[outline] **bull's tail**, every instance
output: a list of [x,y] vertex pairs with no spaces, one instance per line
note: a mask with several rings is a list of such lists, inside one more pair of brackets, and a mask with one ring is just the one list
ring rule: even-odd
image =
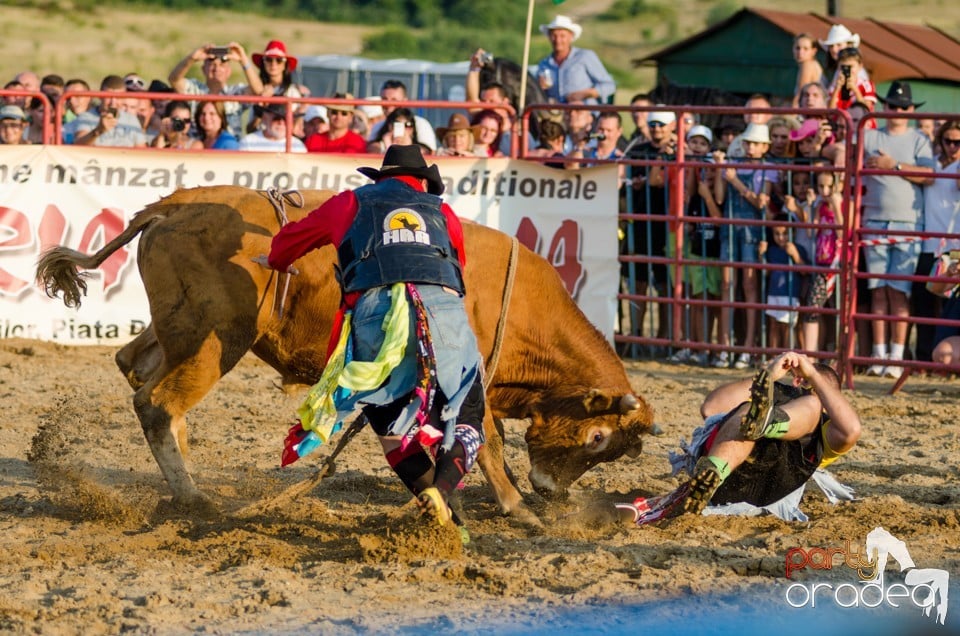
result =
[[148,208],[135,215],[126,229],[114,239],[94,254],[90,255],[62,246],[53,247],[42,254],[38,261],[36,279],[49,297],[54,298],[61,294],[65,305],[72,308],[79,307],[87,289],[86,277],[90,275],[83,270],[96,269],[111,255],[130,241],[151,224],[165,216],[163,208],[159,207],[152,209]]

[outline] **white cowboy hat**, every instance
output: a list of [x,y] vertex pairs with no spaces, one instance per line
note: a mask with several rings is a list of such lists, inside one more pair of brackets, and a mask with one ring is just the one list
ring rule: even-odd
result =
[[562,29],[570,31],[573,35],[573,41],[577,40],[580,36],[582,32],[582,27],[574,22],[570,17],[562,15],[557,15],[551,23],[545,25],[541,24],[538,28],[542,34],[549,37],[549,32],[558,29]]
[[846,26],[839,24],[835,24],[831,26],[826,39],[818,40],[822,48],[827,49],[831,46],[838,44],[842,44],[847,43],[854,48],[858,48],[860,44],[860,38],[859,34],[853,34]]
[[770,144],[769,129],[766,124],[750,123],[746,128],[741,138],[744,143],[748,141],[753,142]]

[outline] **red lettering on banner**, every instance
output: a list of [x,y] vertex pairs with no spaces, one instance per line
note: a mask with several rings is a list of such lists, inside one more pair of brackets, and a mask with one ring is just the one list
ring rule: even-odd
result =
[[583,279],[584,268],[581,261],[580,246],[580,229],[578,223],[572,220],[566,220],[562,222],[560,227],[551,240],[550,246],[546,254],[541,253],[542,243],[539,231],[529,217],[523,217],[519,225],[516,234],[518,241],[533,251],[542,255],[554,266],[571,296],[576,298]]
[[[103,208],[100,214],[94,217],[85,229],[78,250],[85,253],[91,253],[101,248],[107,243],[117,237],[124,230],[124,220],[122,211],[114,208]],[[129,254],[127,248],[120,248],[106,259],[98,269],[102,272],[103,290],[106,295],[117,283],[121,271],[129,258]]]
[[61,245],[65,242],[67,225],[65,215],[53,204],[47,206],[39,224],[38,233],[38,240],[41,253],[50,248]]
[[[0,253],[36,246],[36,255],[52,247],[64,244],[68,231],[67,219],[56,205],[47,205],[37,225],[37,242],[33,238],[29,217],[20,211],[0,206],[0,234],[6,234],[7,238],[0,240]],[[123,231],[125,224],[123,211],[113,208],[105,208],[85,226],[78,250],[85,253],[93,252],[115,238]],[[120,273],[130,258],[129,251],[122,247],[104,261],[99,269],[102,273],[102,285],[105,293],[117,285]],[[22,280],[0,267],[0,295],[17,296],[32,286],[32,281]]]
[[[29,218],[22,212],[6,207],[0,207],[0,231],[9,236],[4,240],[0,241],[0,252],[6,252],[18,250],[31,244],[33,240],[30,231]],[[19,295],[30,283],[20,279],[4,269],[0,268],[0,294],[14,296]]]

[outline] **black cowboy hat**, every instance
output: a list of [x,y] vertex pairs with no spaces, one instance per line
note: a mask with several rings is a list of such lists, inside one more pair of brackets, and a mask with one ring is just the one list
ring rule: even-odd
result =
[[914,103],[912,100],[912,91],[908,82],[894,81],[890,85],[885,98],[881,97],[879,98],[885,105],[901,108],[907,108],[911,106],[918,108],[924,105],[925,102]]
[[393,144],[386,150],[380,170],[370,167],[361,167],[356,170],[375,181],[386,177],[406,175],[427,180],[427,192],[438,196],[444,192],[444,186],[436,163],[428,167],[418,145],[399,145]]

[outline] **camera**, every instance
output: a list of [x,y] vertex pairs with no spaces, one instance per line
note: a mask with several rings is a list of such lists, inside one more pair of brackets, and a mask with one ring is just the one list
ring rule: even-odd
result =
[[851,76],[852,71],[852,67],[848,65],[841,65],[840,68],[842,73],[846,78],[850,78]]
[[225,63],[227,60],[227,56],[229,53],[229,47],[223,46],[215,46],[208,49],[207,53],[210,58],[218,58]]
[[405,133],[405,129],[406,125],[404,122],[394,122],[392,129],[392,137],[397,138],[402,137]]
[[494,60],[494,55],[488,52],[484,52],[478,56],[478,60],[482,66],[486,66],[492,64]]
[[187,126],[187,120],[180,118],[171,118],[171,127],[172,131],[177,132],[181,132],[185,130]]
[[597,133],[593,133],[589,134],[587,138],[591,140],[599,140],[601,141],[606,139],[605,133],[601,132],[595,132]]

